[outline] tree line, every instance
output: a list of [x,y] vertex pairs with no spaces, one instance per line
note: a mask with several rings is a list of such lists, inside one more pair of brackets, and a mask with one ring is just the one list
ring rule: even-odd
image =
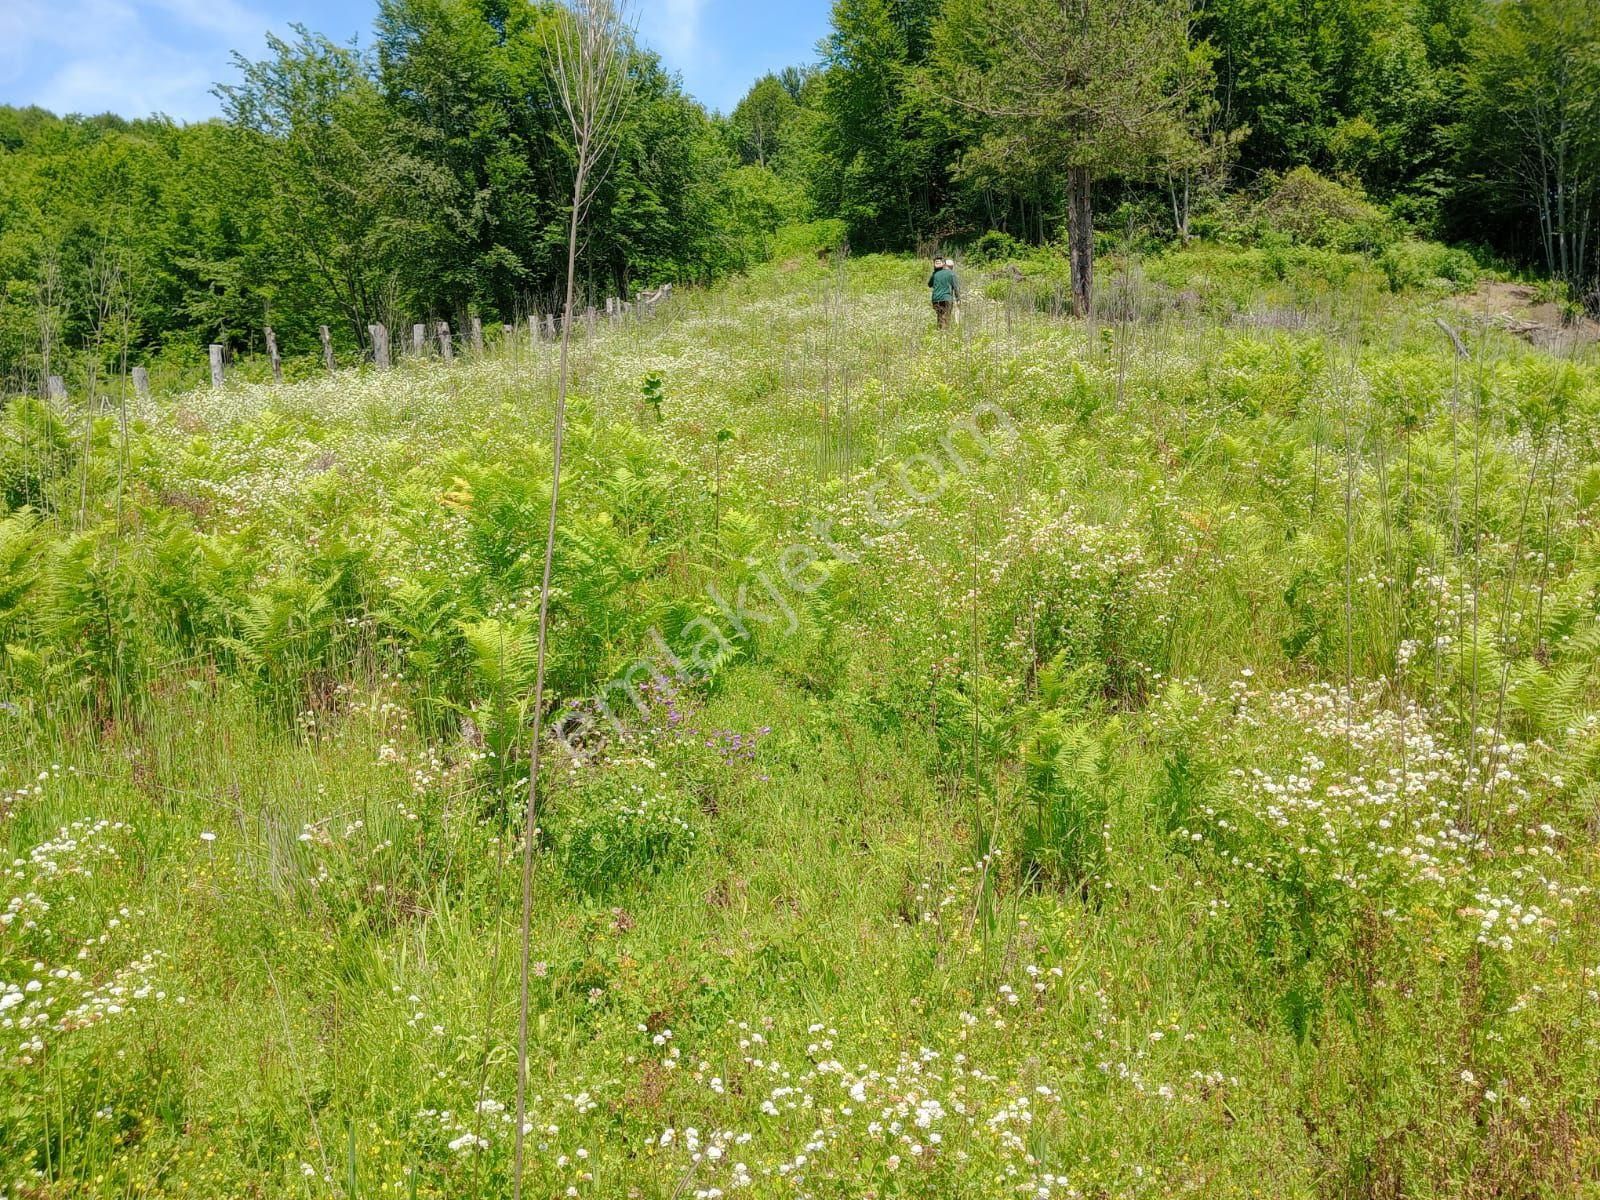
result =
[[875,250],[964,241],[994,230],[1026,243],[1069,239],[1082,299],[1090,279],[1095,224],[1112,233],[1131,227],[1175,240],[1226,229],[1291,173],[1315,172],[1339,188],[1320,192],[1423,236],[1473,244],[1545,272],[1594,305],[1600,252],[1600,7],[1591,0],[1044,0],[837,0],[816,68],[758,80],[731,115],[743,161],[765,166],[802,189],[813,212],[845,221],[852,246]]
[[[1065,243],[1080,304],[1091,291],[1096,234],[1177,240],[1239,234],[1285,182],[1392,228],[1472,244],[1546,273],[1593,307],[1600,268],[1600,7],[1587,0],[888,0],[837,0],[816,60],[758,79],[729,115],[706,112],[643,46],[626,47],[630,102],[588,214],[579,280],[591,297],[672,281],[709,280],[765,257],[780,226],[819,221],[810,234],[865,250]],[[42,390],[48,374],[105,375],[122,355],[182,357],[209,341],[249,351],[270,324],[287,351],[314,349],[323,323],[347,356],[362,352],[368,326],[431,317],[512,321],[551,306],[562,287],[574,149],[554,94],[548,36],[559,11],[553,0],[380,0],[370,48],[340,45],[306,29],[269,41],[265,59],[235,58],[236,82],[216,88],[224,116],[197,124],[0,109],[0,390]]]
[[[216,341],[245,352],[258,347],[269,324],[287,352],[316,350],[319,324],[328,324],[342,355],[361,352],[370,326],[438,316],[464,329],[470,314],[489,323],[552,310],[564,282],[574,146],[557,94],[550,43],[558,6],[501,0],[380,0],[371,47],[360,51],[299,27],[289,39],[270,37],[265,59],[235,58],[237,82],[216,87],[224,117],[194,124],[106,115],[59,117],[38,109],[0,108],[0,391],[40,390],[51,372],[85,377],[84,353],[194,356],[194,347]],[[585,227],[579,282],[587,297],[622,295],[666,281],[709,279],[742,267],[764,252],[764,235],[796,212],[779,210],[768,173],[743,167],[720,122],[686,94],[654,54],[634,44],[625,50],[630,96],[614,151],[599,173]]]

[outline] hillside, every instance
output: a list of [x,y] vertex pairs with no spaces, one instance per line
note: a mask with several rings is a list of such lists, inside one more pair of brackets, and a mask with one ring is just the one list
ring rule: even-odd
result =
[[[1395,278],[1355,254],[1200,246],[1101,269],[1111,322],[1061,318],[1060,283],[1034,263],[966,273],[960,328],[934,333],[919,260],[871,257],[771,265],[580,342],[564,469],[550,680],[567,745],[552,741],[535,866],[531,1197],[1561,1196],[1600,1188],[1597,852],[1600,749],[1600,362],[1591,346],[1553,355],[1467,313],[1443,280]],[[510,1196],[526,705],[550,460],[554,349],[511,339],[447,366],[432,357],[274,386],[240,382],[96,413],[16,399],[1,417],[0,676],[0,1198]]]

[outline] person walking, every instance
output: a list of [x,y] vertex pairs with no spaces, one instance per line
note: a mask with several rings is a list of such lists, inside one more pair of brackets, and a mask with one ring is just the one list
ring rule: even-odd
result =
[[928,283],[938,328],[949,328],[953,306],[960,300],[959,285],[954,272],[954,261],[936,257]]

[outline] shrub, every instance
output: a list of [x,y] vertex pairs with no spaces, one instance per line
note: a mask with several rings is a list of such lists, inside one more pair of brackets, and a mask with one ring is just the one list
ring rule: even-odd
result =
[[673,786],[654,763],[640,759],[608,763],[583,771],[576,786],[563,791],[547,818],[547,836],[565,875],[582,891],[595,895],[604,893],[631,879],[652,874],[685,859],[695,844],[699,810],[685,793]]
[[1257,207],[1257,214],[1268,228],[1307,244],[1336,249],[1368,249],[1385,244],[1392,239],[1388,218],[1358,190],[1322,176],[1305,166],[1299,166],[1272,182]]
[[1026,252],[1026,245],[1011,235],[1001,230],[990,230],[982,235],[971,244],[966,253],[967,260],[974,265],[982,265],[1001,262],[1020,256]]
[[1065,256],[1046,248],[1033,252],[1022,262],[984,286],[985,296],[1036,311],[1059,315],[1070,310],[1072,299],[1069,262]]
[[772,236],[772,259],[779,262],[809,255],[819,255],[843,248],[847,241],[848,231],[846,223],[839,219],[824,219],[805,223],[788,224],[779,228]]
[[1453,291],[1472,285],[1478,276],[1478,267],[1469,253],[1430,242],[1409,239],[1390,246],[1380,255],[1379,264],[1393,292],[1444,286]]

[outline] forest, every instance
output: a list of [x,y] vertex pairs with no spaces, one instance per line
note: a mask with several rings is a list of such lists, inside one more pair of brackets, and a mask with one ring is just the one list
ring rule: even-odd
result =
[[[594,299],[667,282],[709,282],[749,266],[791,241],[897,251],[948,249],[994,258],[1021,247],[1071,246],[1078,304],[1086,303],[1095,251],[1130,242],[1146,249],[1196,238],[1247,245],[1295,242],[1378,252],[1420,237],[1467,247],[1479,261],[1553,280],[1570,312],[1600,307],[1600,10],[1586,0],[1155,0],[1115,7],[1026,0],[838,0],[815,60],[757,80],[729,114],[706,112],[642,45],[629,51],[634,100],[587,229],[580,272]],[[554,6],[494,0],[382,0],[370,39],[358,49],[301,29],[258,62],[240,58],[216,90],[224,116],[200,124],[0,107],[0,377],[7,391],[42,393],[51,374],[84,389],[138,360],[172,383],[198,379],[206,343],[259,352],[268,325],[288,355],[316,353],[323,323],[346,361],[370,354],[368,326],[433,318],[507,324],[548,308],[563,266],[565,185],[573,152],[555,109],[542,43]]]

